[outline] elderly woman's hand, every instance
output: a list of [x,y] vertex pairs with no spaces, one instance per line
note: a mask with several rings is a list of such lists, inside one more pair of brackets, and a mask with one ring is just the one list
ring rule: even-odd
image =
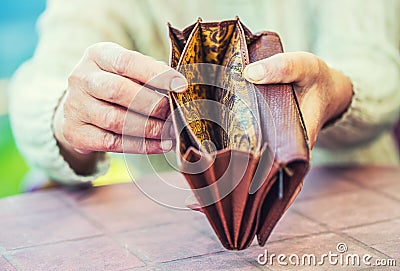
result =
[[[178,91],[184,91],[187,83],[185,78],[175,70],[164,64],[140,53],[128,50],[114,43],[98,43],[88,48],[81,60],[69,76],[67,92],[56,111],[53,122],[54,132],[64,157],[75,171],[82,174],[89,174],[93,169],[97,152],[157,153],[169,151],[173,145],[169,131],[169,127],[165,127],[165,121],[169,114],[169,106],[167,97],[154,89]],[[151,87],[142,87],[147,82]]]
[[301,108],[307,129],[311,145],[313,146],[322,127],[328,122],[340,116],[349,106],[353,95],[352,86],[350,79],[340,72],[327,66],[325,62],[313,54],[304,52],[295,52],[291,53],[281,53],[273,56],[253,63],[247,66],[244,71],[244,75],[247,80],[256,84],[293,83]]

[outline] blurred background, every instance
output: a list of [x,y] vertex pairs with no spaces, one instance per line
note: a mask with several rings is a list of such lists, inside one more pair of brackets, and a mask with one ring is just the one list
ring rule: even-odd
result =
[[45,8],[45,0],[26,1],[22,0],[0,0],[0,35],[1,39],[0,46],[0,198],[5,196],[17,194],[21,192],[21,184],[29,169],[16,147],[12,134],[7,109],[7,82],[19,65],[32,56],[37,42],[37,37],[36,20]]
[[[8,81],[12,76],[16,69],[26,60],[32,56],[36,46],[38,38],[36,26],[36,22],[40,14],[44,11],[46,4],[46,0],[25,1],[21,0],[0,0],[0,35],[1,39],[0,46],[0,198],[21,193],[24,181],[28,177],[29,168],[21,155],[18,151],[13,138],[9,120],[7,105],[7,87]],[[117,182],[128,181],[131,179],[127,173],[124,163],[117,160],[113,161],[109,174],[97,180],[97,184],[101,185],[110,183],[109,179]],[[400,121],[396,131],[400,141]]]

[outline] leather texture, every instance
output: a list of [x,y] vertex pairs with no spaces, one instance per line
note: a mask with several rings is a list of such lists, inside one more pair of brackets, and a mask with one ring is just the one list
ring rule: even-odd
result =
[[[284,51],[278,35],[272,32],[253,34],[238,19],[205,23],[200,20],[181,31],[169,26],[171,45],[171,66],[178,69],[190,65],[183,71],[189,82],[189,89],[183,94],[170,92],[169,96],[173,120],[177,134],[177,150],[180,155],[180,168],[199,203],[198,207],[207,217],[210,224],[224,247],[231,250],[241,250],[249,247],[256,235],[260,246],[264,246],[275,225],[289,207],[302,188],[304,178],[309,168],[310,150],[306,130],[292,84],[256,85],[247,82],[242,75],[243,68],[250,63]],[[191,78],[209,76],[214,75],[219,87],[201,84],[190,85]],[[217,70],[213,72],[212,67],[205,71],[192,66],[199,63],[207,63],[219,65],[227,69],[226,74]],[[213,107],[202,101],[211,101],[222,105],[222,109]],[[212,116],[218,119],[218,123],[209,120],[203,116]]]

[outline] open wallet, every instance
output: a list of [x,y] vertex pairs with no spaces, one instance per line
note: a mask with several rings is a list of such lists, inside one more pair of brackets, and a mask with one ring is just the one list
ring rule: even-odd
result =
[[177,150],[180,170],[189,184],[198,203],[191,208],[203,211],[223,246],[230,250],[241,250],[249,247],[256,236],[260,246],[264,246],[274,227],[301,190],[305,176],[309,168],[310,147],[305,126],[293,86],[289,84],[255,85],[245,80],[241,74],[245,66],[255,61],[266,58],[283,51],[279,36],[272,32],[264,32],[253,34],[237,19],[218,22],[202,22],[200,18],[196,23],[181,31],[169,25],[170,42],[172,46],[170,65],[182,73],[188,80],[188,90],[183,93],[169,92],[171,110],[177,141]]

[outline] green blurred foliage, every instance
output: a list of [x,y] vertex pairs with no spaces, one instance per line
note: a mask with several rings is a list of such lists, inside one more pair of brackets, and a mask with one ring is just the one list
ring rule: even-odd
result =
[[9,120],[8,115],[0,115],[0,198],[3,197],[20,193],[20,187],[22,178],[24,177],[28,170],[28,166],[18,151],[13,138]]

